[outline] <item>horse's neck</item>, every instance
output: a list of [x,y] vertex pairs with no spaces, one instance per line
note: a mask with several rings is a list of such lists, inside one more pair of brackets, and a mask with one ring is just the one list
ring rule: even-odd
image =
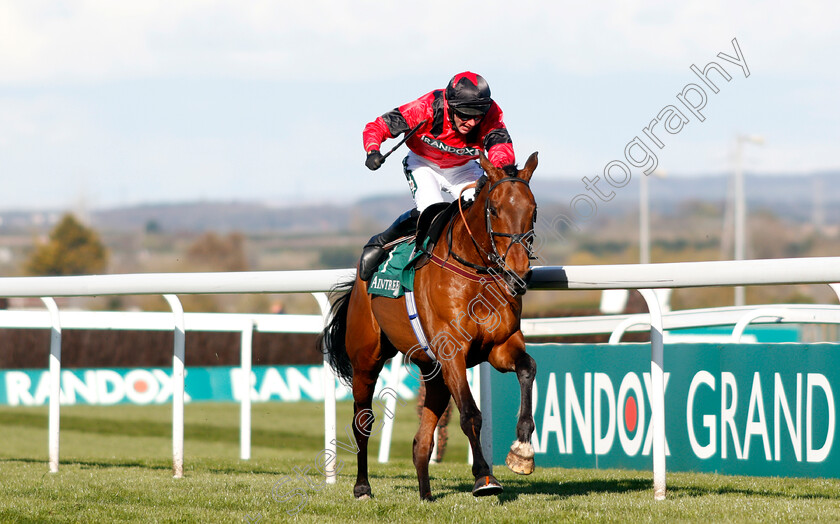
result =
[[[435,254],[440,258],[452,261],[451,252],[468,262],[480,266],[487,267],[489,263],[484,254],[479,251],[473,242],[460,214],[456,214],[451,229],[451,241],[439,241],[434,249]],[[521,298],[510,295],[505,285],[495,278],[484,275],[482,282],[477,281],[470,283],[461,277],[451,277],[457,278],[474,293],[471,299],[481,292],[494,299],[493,304],[503,306],[518,317],[521,313]],[[490,242],[490,236],[486,229],[486,224],[484,214],[486,195],[481,194],[464,213],[465,218],[476,242],[487,254],[493,251]],[[491,291],[483,291],[486,286],[492,287]],[[474,272],[473,268],[466,268],[470,272]]]

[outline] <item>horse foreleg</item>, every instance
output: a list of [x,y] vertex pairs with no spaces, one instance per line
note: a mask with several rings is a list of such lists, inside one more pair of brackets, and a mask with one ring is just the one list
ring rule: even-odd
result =
[[508,372],[515,371],[520,387],[521,398],[516,431],[516,440],[511,447],[510,451],[506,458],[506,465],[515,473],[527,475],[534,471],[534,451],[530,441],[535,425],[533,417],[532,401],[533,387],[536,371],[536,364],[532,357],[526,353],[524,338],[519,331],[504,343],[497,346],[491,351],[488,360],[493,367],[502,372]]
[[530,442],[531,436],[535,428],[532,405],[533,384],[536,372],[536,364],[532,357],[523,351],[515,363],[516,374],[520,385],[521,400],[516,431],[517,440],[513,443],[505,461],[508,468],[518,474],[528,475],[532,473],[535,468],[533,447]]
[[421,500],[432,500],[430,485],[429,473],[428,469],[433,447],[434,434],[438,421],[447,407],[451,395],[439,374],[426,382],[426,395],[424,404],[421,414],[421,419],[419,428],[413,442],[413,459],[417,474]]
[[461,428],[469,441],[473,456],[472,474],[476,480],[472,492],[474,496],[482,496],[499,494],[503,489],[500,483],[491,473],[491,469],[484,457],[481,448],[480,437],[482,421],[481,413],[470,390],[466,377],[466,371],[461,361],[460,366],[444,366],[444,377],[460,412],[461,422]]

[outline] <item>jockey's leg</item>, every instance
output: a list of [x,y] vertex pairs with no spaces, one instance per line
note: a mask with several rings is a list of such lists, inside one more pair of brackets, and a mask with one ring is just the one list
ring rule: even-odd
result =
[[413,153],[409,153],[403,161],[404,173],[417,209],[421,212],[433,204],[445,201],[441,192],[442,186],[448,182],[442,174],[444,170]]
[[402,237],[413,234],[416,231],[419,212],[416,208],[404,213],[394,221],[388,229],[372,237],[365,246],[359,262],[359,278],[364,281],[368,281],[373,275],[384,258],[386,253],[384,246],[389,243]]
[[408,153],[403,162],[404,172],[417,208],[403,214],[385,231],[372,237],[365,246],[360,260],[358,273],[361,280],[368,281],[376,271],[384,258],[386,253],[384,245],[401,237],[412,234],[416,231],[417,219],[421,211],[433,203],[444,201],[441,192],[441,178],[427,162],[413,153]]
[[466,201],[470,201],[474,199],[475,190],[473,188],[467,189],[461,195],[461,191],[467,186],[479,179],[484,173],[477,162],[471,161],[464,165],[459,167],[442,170],[442,174],[445,180],[441,185],[441,189],[445,191],[457,199],[459,196],[463,196]]

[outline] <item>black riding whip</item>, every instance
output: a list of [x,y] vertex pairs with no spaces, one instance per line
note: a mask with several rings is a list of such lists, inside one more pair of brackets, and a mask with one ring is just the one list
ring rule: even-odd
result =
[[406,132],[402,140],[398,143],[392,148],[382,157],[381,162],[385,163],[384,162],[387,157],[408,140],[412,136],[425,124],[427,120],[423,120],[413,128]]

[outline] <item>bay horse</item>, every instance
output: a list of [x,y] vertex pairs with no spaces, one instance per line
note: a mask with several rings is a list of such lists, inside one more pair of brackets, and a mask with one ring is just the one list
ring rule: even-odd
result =
[[319,345],[338,376],[351,386],[354,399],[354,435],[358,449],[358,472],[353,492],[357,500],[373,496],[368,478],[368,442],[373,422],[372,402],[377,379],[386,362],[400,351],[420,369],[426,382],[426,396],[419,427],[413,442],[413,460],[417,474],[421,500],[432,500],[428,468],[433,447],[433,432],[452,395],[460,412],[461,428],[469,440],[473,458],[474,496],[496,495],[503,490],[483,455],[480,440],[482,416],[471,393],[465,370],[485,361],[501,372],[515,372],[519,381],[521,397],[515,440],[505,464],[518,474],[530,474],[534,469],[534,452],[529,440],[536,426],[532,414],[532,388],[537,365],[527,353],[520,326],[522,299],[530,267],[532,241],[536,216],[536,203],[528,183],[537,165],[537,153],[532,154],[521,171],[514,165],[497,168],[482,153],[479,160],[485,174],[476,187],[474,201],[451,218],[444,233],[431,251],[431,261],[416,270],[413,288],[418,314],[429,342],[427,350],[421,350],[407,315],[405,297],[396,298],[368,295],[366,282],[359,279],[336,287],[333,294],[340,294],[331,307],[331,319],[319,338]]

